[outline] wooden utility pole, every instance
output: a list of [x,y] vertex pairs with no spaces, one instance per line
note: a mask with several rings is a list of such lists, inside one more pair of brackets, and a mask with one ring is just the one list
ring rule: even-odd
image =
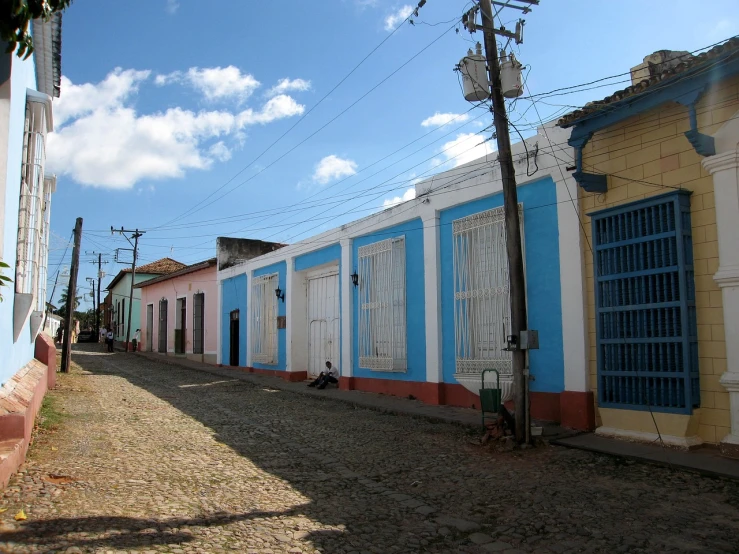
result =
[[131,237],[134,239],[133,248],[132,274],[131,279],[129,299],[127,328],[125,346],[126,352],[128,352],[131,332],[132,305],[134,289],[136,270],[137,253],[138,239],[145,233],[136,229],[135,231],[125,230],[122,228],[119,230],[115,230],[111,226],[111,233],[117,232],[123,235],[130,243],[130,239],[126,235],[126,233],[133,233]]
[[73,248],[69,282],[67,290],[67,296],[65,320],[65,328],[63,340],[61,365],[60,369],[62,373],[68,373],[71,363],[71,347],[72,327],[74,315],[74,305],[76,297],[76,285],[78,274],[81,238],[83,219],[77,217],[74,232],[74,246]]
[[95,328],[97,337],[99,342],[100,328],[100,294],[102,273],[101,269],[102,259],[102,254],[98,253],[98,258],[97,293],[97,305],[95,314],[96,316],[96,323]]
[[515,172],[513,163],[507,117],[501,82],[500,68],[491,0],[480,0],[486,57],[490,83],[492,106],[503,188],[507,252],[509,269],[509,281],[511,304],[511,334],[517,342],[516,346],[512,349],[512,364],[515,413],[516,417],[515,434],[517,442],[524,442],[526,435],[526,385],[524,372],[525,368],[526,352],[517,347],[521,332],[527,329],[524,271]]

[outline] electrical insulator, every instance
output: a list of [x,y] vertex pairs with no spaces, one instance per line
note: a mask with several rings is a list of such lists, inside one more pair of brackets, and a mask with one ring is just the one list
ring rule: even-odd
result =
[[463,92],[465,100],[478,102],[489,98],[489,83],[487,73],[485,56],[483,56],[480,43],[477,43],[476,49],[476,53],[473,54],[472,49],[468,50],[468,54],[460,61],[459,66],[462,76]]
[[523,95],[522,72],[522,64],[517,61],[513,53],[507,56],[502,53],[500,66],[501,74],[501,83],[503,96],[507,98],[515,98]]

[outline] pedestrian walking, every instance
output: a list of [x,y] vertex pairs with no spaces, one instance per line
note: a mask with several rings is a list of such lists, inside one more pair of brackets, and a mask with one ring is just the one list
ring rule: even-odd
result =
[[112,330],[109,330],[107,334],[107,340],[106,340],[108,348],[108,352],[114,352],[113,343],[114,345],[114,334]]
[[140,329],[136,329],[133,339],[133,352],[137,352],[138,345],[140,341],[141,336],[141,332]]

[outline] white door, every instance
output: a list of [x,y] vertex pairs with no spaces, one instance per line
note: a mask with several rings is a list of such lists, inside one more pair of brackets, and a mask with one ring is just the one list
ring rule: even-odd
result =
[[337,271],[316,276],[308,279],[308,302],[307,306],[308,314],[309,359],[308,370],[310,376],[317,376],[324,368],[327,360],[339,368],[340,336],[339,283]]

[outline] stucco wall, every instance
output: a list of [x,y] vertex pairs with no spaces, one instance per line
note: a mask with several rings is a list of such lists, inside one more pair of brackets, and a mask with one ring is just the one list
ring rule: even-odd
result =
[[248,317],[247,304],[247,276],[243,274],[221,281],[221,305],[220,309],[222,342],[221,343],[221,364],[229,365],[230,341],[230,313],[234,310],[239,310],[239,366],[246,366],[247,349],[246,332],[247,334],[246,323]]
[[[565,389],[563,337],[562,328],[562,301],[560,293],[559,238],[555,182],[548,178],[518,187],[518,201],[523,204],[523,219],[528,327],[539,331],[540,348],[529,352],[531,373],[535,378],[530,385],[533,392],[561,392]],[[443,380],[447,383],[455,383],[454,375],[456,371],[454,305],[454,262],[452,232],[452,221],[477,213],[502,206],[504,196],[501,193],[442,211],[440,217],[443,353]]]
[[[204,293],[204,355],[215,355],[217,348],[217,319],[219,311],[217,296],[216,266],[204,269],[169,279],[140,288],[141,296],[139,325],[142,335],[142,349],[146,348],[147,343],[146,339],[148,332],[152,332],[152,351],[158,351],[159,314],[159,301],[163,298],[168,299],[167,336],[167,352],[174,352],[174,341],[177,304],[176,299],[184,297],[186,301],[186,353],[193,353],[193,321],[194,295],[198,293]],[[147,327],[146,314],[148,305],[153,305],[153,325],[151,331]]]
[[[696,153],[683,133],[690,128],[687,108],[675,103],[669,103],[595,134],[584,150],[584,170],[610,174],[606,194],[580,193],[580,204],[583,214],[664,193],[677,188],[692,190],[691,207],[700,365],[701,409],[695,411],[691,421],[685,421],[686,416],[657,414],[661,432],[667,434],[697,434],[705,442],[716,443],[729,433],[729,394],[719,382],[720,375],[726,371],[726,354],[723,321],[722,294],[712,277],[719,266],[715,207],[712,176],[701,166],[702,157]],[[706,92],[697,105],[699,131],[712,136],[739,108],[739,76],[723,82]],[[589,345],[589,366],[592,390],[597,390],[597,371],[593,265],[593,254],[586,251],[585,260]],[[656,432],[649,413],[619,410],[620,428],[644,432]],[[587,242],[592,244],[589,218],[583,217]]]
[[[28,88],[35,89],[35,69],[33,56],[26,60],[22,60],[14,56],[3,54],[11,59],[11,72],[10,81],[1,85],[0,101],[2,105],[3,116],[0,120],[0,125],[8,124],[0,129],[0,134],[7,136],[7,164],[5,174],[0,176],[0,193],[5,212],[1,214],[2,223],[2,244],[0,252],[4,261],[12,268],[4,271],[6,275],[15,279],[19,203],[24,125],[26,106],[26,92]],[[0,383],[4,383],[34,357],[34,342],[28,321],[21,331],[18,341],[14,341],[13,325],[14,285],[3,288],[4,301],[0,305]]]
[[[286,328],[281,329],[277,329],[278,351],[278,358],[276,364],[251,363],[252,367],[260,369],[281,370],[286,370],[287,366],[286,335]],[[282,291],[287,291],[286,278],[286,263],[284,261],[258,269],[253,272],[253,277],[257,277],[276,273],[278,276],[278,285]],[[286,303],[281,300],[277,300],[277,316],[286,316]],[[274,290],[265,292],[267,294],[274,294]],[[247,340],[248,349],[251,347],[250,340]],[[251,325],[251,319],[248,324]]]
[[[121,279],[110,291],[112,294],[112,306],[116,310],[115,321],[119,322],[123,321],[122,330],[114,329],[116,341],[125,341],[126,337],[129,308],[128,309],[130,290],[131,276],[128,272]],[[131,338],[141,320],[141,289],[133,288],[133,300],[131,314]],[[157,276],[152,274],[140,274],[136,273],[135,284],[148,280]],[[124,318],[122,321],[120,315],[117,312],[119,302],[125,299],[125,305]]]
[[359,323],[360,319],[358,298],[359,287],[353,289],[353,364],[353,376],[380,379],[412,381],[426,381],[426,356],[425,311],[423,227],[421,218],[416,218],[399,225],[383,229],[357,238],[353,240],[353,265],[358,268],[358,248],[391,238],[405,237],[406,275],[405,291],[406,297],[407,371],[400,372],[374,371],[359,366]]

